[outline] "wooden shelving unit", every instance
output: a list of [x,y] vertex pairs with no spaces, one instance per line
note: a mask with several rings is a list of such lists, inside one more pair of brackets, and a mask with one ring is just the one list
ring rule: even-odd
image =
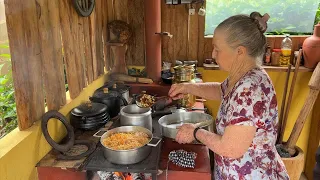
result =
[[[262,66],[266,71],[271,72],[287,72],[288,68],[286,67],[270,66]],[[207,64],[203,64],[204,71],[205,70],[220,70],[219,66],[217,65]],[[310,69],[302,66],[300,67],[299,68],[299,72],[313,72],[313,69]],[[295,67],[293,67],[292,66],[291,71],[294,71]]]

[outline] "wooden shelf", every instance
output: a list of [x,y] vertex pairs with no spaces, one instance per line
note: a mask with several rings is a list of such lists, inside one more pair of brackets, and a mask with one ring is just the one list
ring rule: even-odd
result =
[[[266,71],[271,72],[287,72],[287,67],[270,66],[262,66]],[[204,70],[220,70],[219,66],[218,65],[204,64],[203,65]],[[313,72],[314,69],[310,69],[302,66],[299,67],[299,72]],[[294,71],[295,67],[293,67],[292,66],[291,71]]]

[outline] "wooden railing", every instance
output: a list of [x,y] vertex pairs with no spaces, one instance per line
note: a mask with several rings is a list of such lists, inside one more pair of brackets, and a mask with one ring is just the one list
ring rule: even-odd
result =
[[54,109],[58,109],[66,103],[66,89],[65,85],[67,84],[71,98],[77,97],[84,87],[104,73],[104,67],[108,68],[107,53],[105,45],[107,38],[107,22],[111,20],[108,16],[108,3],[113,1],[96,0],[95,10],[90,17],[80,17],[73,8],[71,0],[29,0],[25,1],[15,0],[6,0],[5,4],[6,18],[12,62],[16,104],[20,130],[26,129],[32,125],[35,120],[39,120],[45,111],[45,105],[48,110]]

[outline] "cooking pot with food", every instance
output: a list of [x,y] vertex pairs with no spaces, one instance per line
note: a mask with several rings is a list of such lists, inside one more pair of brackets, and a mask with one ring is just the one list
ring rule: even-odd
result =
[[156,147],[160,143],[161,139],[154,137],[151,131],[143,127],[137,126],[122,126],[107,131],[101,136],[100,141],[103,146],[103,150],[105,158],[112,163],[125,165],[130,164],[134,164],[142,161],[148,157],[152,149],[150,148]]

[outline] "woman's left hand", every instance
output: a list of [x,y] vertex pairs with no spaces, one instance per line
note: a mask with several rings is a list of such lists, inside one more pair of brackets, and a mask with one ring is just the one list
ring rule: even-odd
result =
[[175,139],[177,142],[181,144],[190,143],[195,140],[193,134],[193,133],[195,129],[196,128],[194,124],[193,124],[185,123],[187,124],[183,124],[179,129]]

